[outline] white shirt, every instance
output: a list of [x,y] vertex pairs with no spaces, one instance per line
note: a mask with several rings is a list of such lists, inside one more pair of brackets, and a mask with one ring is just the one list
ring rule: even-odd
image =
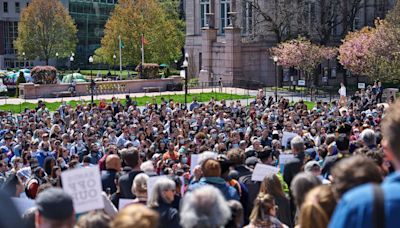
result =
[[345,96],[346,98],[346,88],[347,87],[343,86],[338,90],[338,92],[340,95],[341,96]]

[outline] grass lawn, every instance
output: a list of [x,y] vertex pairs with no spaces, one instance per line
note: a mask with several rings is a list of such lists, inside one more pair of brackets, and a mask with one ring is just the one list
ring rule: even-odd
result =
[[[207,102],[213,97],[218,101],[223,99],[227,100],[231,100],[252,98],[252,96],[245,95],[241,95],[222,93],[197,93],[195,94],[189,94],[187,99],[189,104],[191,102],[193,97],[196,97],[199,102]],[[133,95],[132,100],[136,100],[139,106],[144,106],[146,103],[156,101],[154,102],[161,103],[161,97],[163,97],[167,100],[172,99],[176,102],[183,103],[184,101],[184,94],[180,94],[176,95],[158,95],[153,97],[147,96],[135,98]],[[37,106],[37,104],[24,102],[20,104],[12,104],[0,105],[0,110],[9,111],[13,113],[18,113],[22,111],[26,108],[33,109]],[[52,102],[50,103],[46,102],[47,108],[51,111],[55,111],[61,104],[61,102]],[[73,107],[75,107],[79,104],[84,104],[90,102],[90,100],[84,101],[75,100],[67,102]],[[121,99],[121,103],[125,104],[125,99]],[[94,101],[97,103],[100,101],[96,100]]]
[[[310,110],[315,107],[316,103],[314,102],[308,101],[304,101],[304,102],[306,105],[308,110]],[[290,105],[294,105],[294,102],[290,102]]]

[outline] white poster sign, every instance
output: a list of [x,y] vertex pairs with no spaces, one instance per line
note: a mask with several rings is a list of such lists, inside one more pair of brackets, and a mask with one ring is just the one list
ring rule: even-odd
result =
[[258,163],[255,167],[253,172],[251,180],[254,181],[263,181],[264,177],[270,174],[275,174],[279,172],[279,168],[274,167],[269,165],[266,165]]
[[119,199],[118,209],[119,211],[121,210],[128,205],[134,201],[133,199],[121,199],[123,198]]
[[365,89],[365,83],[358,83],[358,89]]
[[193,154],[191,155],[191,159],[190,163],[191,161],[190,168],[191,173],[193,176],[193,172],[196,166],[198,165],[200,156],[199,154]]
[[298,80],[298,86],[305,86],[306,84],[305,80]]
[[62,182],[64,191],[68,193],[72,197],[75,211],[77,214],[97,209],[101,209],[104,208],[104,202],[102,196],[102,187],[99,168],[97,165],[95,166],[75,169],[62,172],[61,177]]
[[287,147],[291,140],[292,139],[298,135],[299,134],[297,134],[293,132],[286,132],[286,131],[282,133],[282,145],[283,147]]
[[279,164],[282,164],[283,165],[287,163],[287,161],[295,157],[294,156],[293,154],[280,154],[279,157]]

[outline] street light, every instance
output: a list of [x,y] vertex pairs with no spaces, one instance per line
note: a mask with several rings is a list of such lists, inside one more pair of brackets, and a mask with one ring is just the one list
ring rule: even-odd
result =
[[56,65],[55,63],[57,69],[58,61],[59,53],[57,51],[55,55],[56,55]]
[[22,54],[24,61],[24,68],[26,68],[26,63],[25,52],[22,52]]
[[[74,60],[74,56],[72,55],[71,54],[70,61],[70,70],[73,75],[73,73],[72,64]],[[73,54],[73,53],[72,52],[72,54]]]
[[114,63],[113,69],[114,67],[114,75],[116,75],[116,71],[115,66],[116,68],[116,61],[117,57],[114,53],[113,57]]
[[187,52],[185,55],[185,59],[182,66],[184,68],[185,76],[185,98],[184,96],[185,100],[185,109],[187,109],[187,102],[188,86],[188,60],[189,56]]
[[[93,79],[93,75],[92,72],[93,66],[91,66],[91,86],[90,84],[91,90],[91,104],[93,108],[94,100],[94,91],[95,83]],[[88,62],[89,60],[89,65],[93,65],[93,61],[94,61],[92,56],[90,56]]]
[[278,102],[278,89],[277,91],[278,83],[277,68],[277,63],[279,59],[277,56],[273,56],[273,60],[275,65],[275,102]]

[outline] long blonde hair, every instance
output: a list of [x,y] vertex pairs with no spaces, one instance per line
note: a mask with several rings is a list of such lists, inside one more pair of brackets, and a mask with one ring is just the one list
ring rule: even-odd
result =
[[259,193],[259,194],[255,200],[253,209],[249,218],[251,223],[254,225],[270,226],[271,222],[268,217],[271,216],[270,211],[274,206],[275,208],[275,201],[273,196],[269,194]]
[[301,228],[326,228],[328,225],[332,214],[334,210],[337,203],[332,190],[331,186],[327,185],[321,185],[312,189],[306,196],[304,202],[301,207],[299,220],[299,224]]

